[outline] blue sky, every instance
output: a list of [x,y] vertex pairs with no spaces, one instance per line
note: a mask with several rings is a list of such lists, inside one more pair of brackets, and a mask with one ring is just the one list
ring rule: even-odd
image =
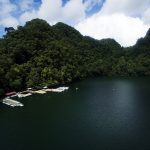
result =
[[4,27],[12,26],[15,28],[19,25],[24,25],[26,21],[31,20],[35,18],[45,19],[48,23],[52,25],[58,22],[63,22],[70,25],[74,27],[78,30],[84,35],[92,36],[97,39],[108,38],[113,38],[123,46],[130,46],[135,44],[138,38],[143,37],[146,33],[150,25],[150,0],[143,0],[145,1],[139,0],[0,0],[0,7],[1,11],[0,18],[0,38],[5,34]]

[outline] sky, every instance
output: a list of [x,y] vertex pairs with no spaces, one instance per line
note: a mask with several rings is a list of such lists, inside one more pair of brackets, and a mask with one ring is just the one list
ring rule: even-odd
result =
[[26,21],[29,21],[35,18],[45,19],[50,25],[54,25],[58,22],[63,22],[77,29],[84,35],[90,36],[97,39],[112,38],[118,42],[125,47],[134,45],[139,38],[144,37],[147,31],[150,27],[150,0],[0,0],[0,38],[5,34],[4,29],[6,27],[12,27],[17,28],[18,25],[24,25]]

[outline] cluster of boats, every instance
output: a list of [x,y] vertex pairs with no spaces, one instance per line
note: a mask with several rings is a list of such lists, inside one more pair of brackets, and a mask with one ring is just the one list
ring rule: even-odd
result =
[[39,90],[30,88],[27,89],[27,91],[20,92],[16,93],[16,97],[17,96],[20,98],[30,96],[33,94],[45,94],[47,92],[58,92],[59,93],[69,89],[69,87],[61,87],[55,88],[49,89],[51,88],[44,87],[44,88]]
[[69,89],[69,87],[63,87],[53,88],[51,89],[47,87],[43,87],[43,88],[38,90],[36,89],[28,88],[27,91],[19,92],[18,93],[14,92],[6,93],[6,95],[7,97],[2,100],[2,104],[3,103],[7,105],[14,107],[19,106],[23,106],[23,104],[15,100],[10,99],[10,98],[15,97],[21,98],[31,96],[33,94],[44,94],[48,92],[57,92],[59,93],[65,91]]

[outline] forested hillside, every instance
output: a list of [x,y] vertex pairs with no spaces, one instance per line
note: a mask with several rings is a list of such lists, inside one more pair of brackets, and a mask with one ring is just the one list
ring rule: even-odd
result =
[[71,27],[67,25],[62,23],[58,23],[54,26],[50,26],[46,21],[38,19],[34,19],[34,20],[27,22],[24,27],[19,26],[17,30],[7,33],[4,37],[0,39],[0,95],[3,95],[5,91],[15,90],[19,91],[27,87],[46,86],[51,86],[69,82],[73,81],[73,80],[85,78],[89,76],[150,76],[150,29],[147,33],[145,37],[138,40],[135,46],[127,48],[122,48],[116,41],[112,39],[96,40],[90,37],[82,36],[78,31]]

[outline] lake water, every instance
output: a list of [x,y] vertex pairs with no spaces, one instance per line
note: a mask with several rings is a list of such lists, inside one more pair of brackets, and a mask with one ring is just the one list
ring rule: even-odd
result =
[[[50,93],[43,95],[34,95],[30,97],[21,99],[21,101],[26,106],[17,108],[13,108],[0,104],[0,150],[150,150],[150,78],[134,78],[126,79],[98,78],[93,79],[89,79],[71,84],[68,91],[61,93]],[[80,88],[77,91],[76,88]]]

